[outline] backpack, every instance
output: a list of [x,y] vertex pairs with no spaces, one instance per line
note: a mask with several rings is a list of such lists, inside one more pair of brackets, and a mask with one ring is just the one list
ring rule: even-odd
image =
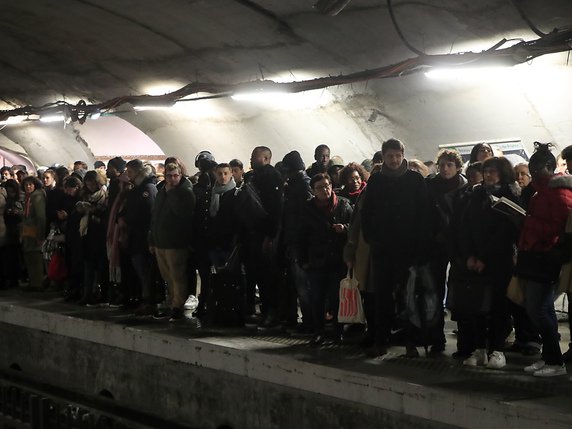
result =
[[252,183],[245,183],[242,187],[236,188],[235,193],[237,212],[237,216],[240,223],[248,229],[255,229],[268,215],[268,214],[256,189]]

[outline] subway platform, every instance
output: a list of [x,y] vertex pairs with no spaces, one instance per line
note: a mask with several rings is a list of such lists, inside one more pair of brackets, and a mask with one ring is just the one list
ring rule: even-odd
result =
[[[279,331],[262,333],[254,329],[205,327],[194,317],[177,323],[134,316],[112,308],[88,308],[66,303],[55,294],[0,291],[0,370],[5,374],[16,373],[44,384],[57,387],[80,397],[97,396],[121,409],[143,412],[151,416],[138,427],[155,427],[151,417],[161,419],[161,427],[268,429],[273,428],[501,428],[505,429],[572,428],[572,366],[567,377],[539,379],[523,373],[523,367],[537,359],[507,352],[508,366],[502,370],[464,367],[450,356],[455,349],[454,324],[447,323],[447,349],[441,357],[422,357],[411,359],[403,357],[404,349],[396,346],[382,359],[368,359],[357,344],[310,346],[307,338],[293,337]],[[569,340],[567,324],[561,323],[562,347],[566,351]]]

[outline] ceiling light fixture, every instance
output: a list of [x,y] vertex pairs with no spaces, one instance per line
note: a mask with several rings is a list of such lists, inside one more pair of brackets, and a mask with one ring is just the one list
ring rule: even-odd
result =
[[499,78],[505,76],[512,69],[508,67],[484,67],[480,68],[436,68],[425,72],[425,77],[435,80],[447,80],[470,81],[479,81]]
[[63,115],[52,115],[48,116],[43,116],[39,118],[40,122],[48,123],[57,122],[61,122],[65,121],[65,116]]

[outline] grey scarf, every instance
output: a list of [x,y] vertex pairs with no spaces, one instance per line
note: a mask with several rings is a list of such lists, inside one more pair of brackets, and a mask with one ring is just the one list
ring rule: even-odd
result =
[[220,205],[220,199],[221,195],[228,191],[236,188],[236,184],[234,179],[232,176],[231,179],[226,185],[219,185],[218,183],[212,188],[211,195],[211,199],[210,203],[209,212],[211,217],[215,217],[219,211]]

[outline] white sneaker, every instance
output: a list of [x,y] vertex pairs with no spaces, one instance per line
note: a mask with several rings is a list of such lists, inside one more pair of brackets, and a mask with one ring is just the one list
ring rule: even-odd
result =
[[506,365],[506,359],[504,353],[499,351],[493,351],[489,357],[488,358],[487,368],[496,369],[500,369],[505,367]]
[[534,372],[532,376],[541,377],[552,377],[557,376],[566,375],[567,373],[566,367],[563,365],[545,365],[544,367]]
[[487,354],[486,349],[476,349],[471,355],[471,356],[467,358],[463,361],[463,365],[467,366],[471,366],[473,367],[487,365],[488,361],[488,357]]
[[524,372],[528,373],[532,373],[531,374],[541,369],[545,366],[545,362],[542,360],[540,360],[524,368]]

